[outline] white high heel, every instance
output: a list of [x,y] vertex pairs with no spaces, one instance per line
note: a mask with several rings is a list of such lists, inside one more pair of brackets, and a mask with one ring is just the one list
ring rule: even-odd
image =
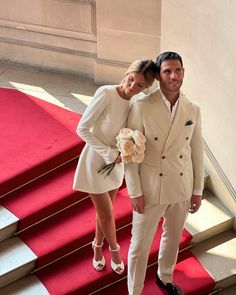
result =
[[[98,261],[93,258],[93,266],[96,271],[98,271],[98,272],[103,270],[105,266],[105,260],[104,255],[101,260]],[[92,247],[93,249],[96,248],[101,248],[103,245],[103,243],[100,245],[95,244],[95,239],[92,243]]]
[[[125,269],[124,263],[121,259],[121,263],[120,264],[116,264],[111,258],[111,266],[112,270],[118,274],[122,274],[123,273]],[[120,247],[118,243],[117,246],[117,248],[113,250],[113,249],[110,248],[110,245],[109,247],[109,251],[112,252],[116,252],[120,251]]]

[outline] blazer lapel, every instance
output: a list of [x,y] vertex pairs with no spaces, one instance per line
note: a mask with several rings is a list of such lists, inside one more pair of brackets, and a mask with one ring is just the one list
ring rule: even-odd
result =
[[164,149],[168,148],[168,146],[174,144],[175,138],[178,137],[185,127],[185,123],[189,118],[189,114],[191,111],[191,103],[187,101],[183,95],[181,94],[178,105],[176,111],[174,119],[172,124],[170,128],[169,134],[167,139],[166,144]]
[[152,110],[150,110],[150,113],[152,113],[152,119],[155,124],[154,126],[158,126],[158,129],[166,135],[167,138],[170,131],[172,123],[168,112],[162,98],[160,93],[159,90],[158,90],[156,94],[153,95],[151,99],[151,103],[153,103],[152,108]]

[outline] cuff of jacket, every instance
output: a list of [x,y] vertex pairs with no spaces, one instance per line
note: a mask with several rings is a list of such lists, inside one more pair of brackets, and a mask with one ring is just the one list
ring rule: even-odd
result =
[[119,153],[118,149],[114,149],[113,147],[113,149],[109,147],[108,150],[106,158],[104,160],[106,164],[108,164],[113,163],[116,159],[118,157]]
[[203,190],[194,190],[193,193],[193,195],[197,195],[202,196],[203,192]]

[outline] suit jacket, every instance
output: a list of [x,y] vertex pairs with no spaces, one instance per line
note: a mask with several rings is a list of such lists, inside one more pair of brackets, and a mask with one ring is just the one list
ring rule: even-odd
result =
[[131,163],[127,164],[125,176],[128,191],[131,196],[145,195],[145,204],[169,204],[186,200],[191,198],[194,190],[202,190],[204,181],[203,170],[203,144],[202,139],[200,110],[198,106],[187,100],[187,98],[181,93],[173,122],[171,120],[159,90],[156,90],[148,95],[143,99],[138,101],[133,104],[128,120],[128,127],[132,129],[137,129],[144,133],[147,140],[146,145],[145,158],[141,164]]

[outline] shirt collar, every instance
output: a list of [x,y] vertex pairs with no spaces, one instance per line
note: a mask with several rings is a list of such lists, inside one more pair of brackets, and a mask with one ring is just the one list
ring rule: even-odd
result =
[[[160,91],[161,96],[163,101],[167,107],[169,111],[171,110],[170,105],[170,103],[161,90],[162,89],[159,89]],[[179,101],[180,95],[181,97],[181,91],[179,95],[179,96],[175,104],[172,109],[174,108],[175,109],[177,108]]]

